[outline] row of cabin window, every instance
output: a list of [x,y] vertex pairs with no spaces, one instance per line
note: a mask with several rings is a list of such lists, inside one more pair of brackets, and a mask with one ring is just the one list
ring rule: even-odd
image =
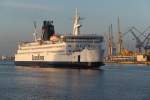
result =
[[37,48],[39,47],[33,48],[20,48],[20,50],[28,50],[35,49],[39,49],[52,48],[63,48],[65,46],[56,46],[54,47],[43,47]]
[[[33,53],[37,54],[38,53],[42,53],[46,51],[41,51],[42,52],[22,52],[18,54],[28,54]],[[62,53],[66,51],[62,50],[60,51],[47,51],[45,52],[48,53]]]
[[92,43],[100,43],[102,41],[78,41],[74,40],[76,41],[72,40],[68,40],[65,42],[78,42],[83,43],[81,42]]
[[95,47],[95,45],[84,44],[81,44],[77,45],[68,45],[69,48],[73,47],[84,48],[86,47],[91,48]]

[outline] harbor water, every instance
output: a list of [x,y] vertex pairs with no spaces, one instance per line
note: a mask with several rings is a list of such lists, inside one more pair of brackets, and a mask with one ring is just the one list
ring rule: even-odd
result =
[[16,66],[13,64],[9,64],[5,63],[0,65],[0,100],[149,100],[150,98],[150,67],[145,65],[116,65],[118,64],[102,66],[100,69],[91,70],[89,69],[72,69],[50,68],[32,68],[28,67]]

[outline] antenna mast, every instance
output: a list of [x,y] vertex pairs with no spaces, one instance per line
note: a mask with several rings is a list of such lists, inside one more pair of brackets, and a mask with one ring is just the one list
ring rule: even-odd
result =
[[36,21],[33,22],[34,26],[34,30],[33,37],[34,41],[37,41],[37,36],[36,27],[37,29]]
[[76,14],[73,21],[73,35],[76,36],[80,34],[80,26],[81,28],[80,19],[81,19],[78,13],[78,9],[76,7]]

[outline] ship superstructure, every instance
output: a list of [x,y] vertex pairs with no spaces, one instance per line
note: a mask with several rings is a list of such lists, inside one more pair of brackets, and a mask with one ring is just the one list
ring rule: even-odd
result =
[[31,66],[50,67],[68,67],[73,68],[71,67],[82,68],[89,68],[98,67],[101,65],[103,65],[103,52],[102,48],[103,42],[103,38],[102,36],[94,35],[86,35],[88,34],[82,35],[80,33],[80,28],[81,26],[79,22],[80,18],[76,9],[76,15],[74,18],[73,31],[72,35],[59,35],[55,34],[54,25],[53,26],[53,21],[45,21],[43,22],[42,33],[41,39],[38,39],[32,42],[24,42],[18,45],[18,49],[16,54],[15,57],[15,63],[16,65],[25,66]]

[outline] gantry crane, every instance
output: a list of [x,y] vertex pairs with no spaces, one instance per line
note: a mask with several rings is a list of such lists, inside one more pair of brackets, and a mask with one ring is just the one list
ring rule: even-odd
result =
[[[148,49],[150,49],[150,33],[146,33],[146,35],[143,40],[139,37],[142,35],[145,34],[146,31],[142,32],[138,31],[135,27],[133,27],[126,32],[126,33],[131,32],[131,33],[134,37],[136,40],[136,48],[138,48],[138,52],[141,53],[142,53],[142,48],[147,52]],[[133,29],[134,30],[140,33],[141,33],[140,36],[138,36],[134,33]]]

